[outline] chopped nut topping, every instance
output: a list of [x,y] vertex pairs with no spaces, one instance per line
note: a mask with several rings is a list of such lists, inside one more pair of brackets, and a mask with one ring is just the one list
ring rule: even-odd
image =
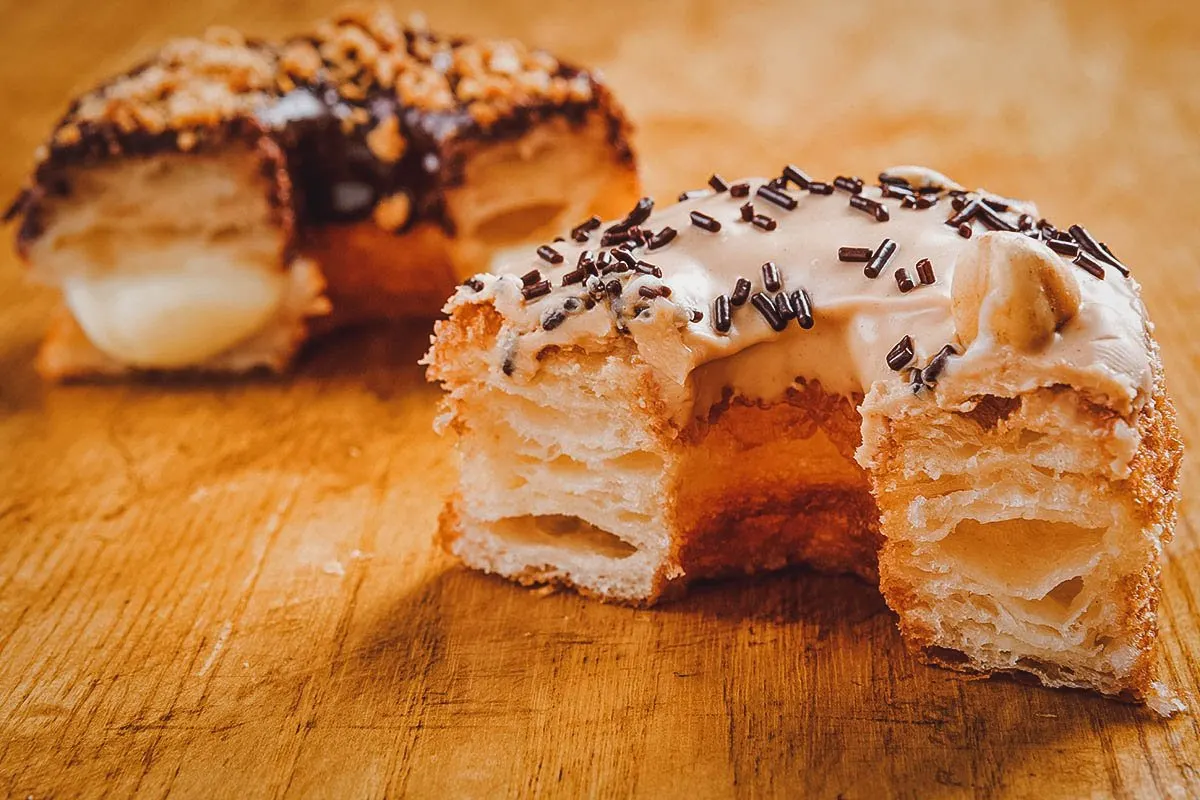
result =
[[394,232],[403,228],[408,221],[411,213],[411,201],[406,193],[398,193],[382,199],[376,206],[373,212],[373,220],[380,228]]
[[[479,126],[487,128],[522,107],[539,104],[588,103],[596,98],[592,76],[564,69],[554,56],[514,40],[454,40],[429,32],[421,19],[404,29],[384,5],[346,10],[315,26],[314,33],[276,46],[248,42],[236,29],[212,27],[203,38],[173,40],[148,64],[82,97],[72,118],[54,137],[54,145],[64,147],[79,143],[78,122],[108,122],[124,133],[200,129],[254,113],[273,98],[305,86],[330,86],[355,110],[341,120],[348,131],[368,124],[364,106],[380,92],[392,91],[402,104],[429,111],[465,109]],[[402,157],[405,145],[394,120],[384,121],[369,133],[368,146],[386,163]],[[195,144],[195,140],[182,137],[177,141]]]
[[[288,76],[305,81],[311,81],[316,78],[322,65],[321,56],[315,47],[309,42],[299,41],[285,45],[280,56],[280,67]],[[290,87],[284,91],[289,91]]]
[[366,139],[367,146],[378,159],[385,163],[395,163],[403,157],[408,144],[400,133],[398,117],[390,116],[381,122],[367,134]]

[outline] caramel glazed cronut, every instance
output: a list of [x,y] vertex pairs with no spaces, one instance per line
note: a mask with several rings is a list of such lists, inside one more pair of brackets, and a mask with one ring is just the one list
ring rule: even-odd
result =
[[432,316],[456,283],[502,248],[550,235],[587,214],[615,215],[636,197],[637,179],[625,118],[597,76],[515,41],[448,38],[429,31],[419,19],[402,26],[385,8],[352,9],[317,25],[313,32],[278,44],[247,40],[228,28],[169,43],[150,60],[77,99],[37,156],[35,174],[7,214],[20,220],[17,245],[34,278],[62,289],[64,302],[38,360],[43,375],[56,378],[150,370],[284,369],[311,329],[416,315]]
[[557,583],[606,600],[649,605],[699,579],[803,564],[877,580],[909,647],[928,661],[964,671],[1029,673],[1048,686],[1080,687],[1147,702],[1166,714],[1179,707],[1155,673],[1156,612],[1163,547],[1174,527],[1182,446],[1137,284],[1118,260],[1078,225],[1064,232],[1038,217],[1033,206],[962,188],[935,172],[910,167],[882,174],[878,188],[841,176],[837,193],[790,166],[780,178],[729,184],[714,175],[713,188],[653,214],[647,198],[625,219],[596,230],[584,245],[555,244],[510,265],[510,275],[479,275],[452,297],[425,361],[446,392],[441,425],[456,432],[462,478],[440,521],[442,541],[465,564],[527,584]]

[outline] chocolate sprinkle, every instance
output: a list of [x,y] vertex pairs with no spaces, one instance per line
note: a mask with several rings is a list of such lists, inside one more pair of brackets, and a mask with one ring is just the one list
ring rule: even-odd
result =
[[525,286],[521,291],[525,300],[529,301],[549,294],[551,290],[551,285],[549,280],[542,280],[530,285]]
[[690,216],[692,224],[709,232],[718,232],[721,228],[720,222],[707,214],[699,211],[691,211]]
[[799,189],[808,189],[809,185],[813,182],[811,178],[801,170],[793,165],[788,164],[782,169],[782,177],[784,180],[784,185],[786,185],[786,181],[790,181],[796,185]]
[[953,227],[959,226],[972,220],[983,206],[976,200],[965,202],[962,206],[958,205],[960,198],[956,198],[952,204],[958,212],[947,219],[946,224]]
[[738,198],[748,197],[751,184],[744,182],[732,185],[729,190],[731,196]]
[[563,323],[567,316],[560,310],[555,309],[547,312],[542,319],[542,326],[544,330],[549,331],[553,330]]
[[580,283],[584,280],[587,275],[587,270],[581,267],[564,274],[561,280],[561,285],[564,286]]
[[[798,202],[796,198],[788,194],[781,189],[776,189],[764,184],[756,190],[756,195],[761,197],[774,204],[787,210],[794,210]],[[813,184],[810,180],[807,185],[801,188],[808,188]]]
[[602,235],[601,242],[601,246],[606,247],[610,247],[625,243],[630,240],[630,231],[623,229],[609,230]]
[[654,234],[648,242],[648,247],[651,251],[659,249],[672,241],[677,236],[677,232],[674,228],[667,226]]
[[881,192],[884,196],[899,199],[913,197],[916,193],[906,184],[889,182],[882,184]]
[[819,195],[832,195],[834,191],[834,188],[831,184],[822,182],[811,182],[807,190],[812,194]]
[[536,268],[521,276],[521,279],[523,286],[527,287],[537,283],[541,278],[540,271]]
[[906,293],[910,291],[914,288],[914,284],[908,274],[906,268],[900,267],[894,274],[897,285],[901,293]]
[[795,308],[789,296],[785,293],[779,293],[774,300],[775,309],[780,318],[786,320],[790,319],[795,316]]
[[927,386],[932,386],[940,375],[944,369],[949,356],[958,354],[953,345],[947,344],[933,357],[925,368],[921,371],[920,378],[921,382]]
[[1009,205],[1001,200],[989,197],[981,197],[981,201],[985,207],[995,212],[1007,212],[1009,209]]
[[1116,257],[1105,243],[1101,242],[1098,244],[1108,258],[1108,263],[1115,267],[1124,277],[1129,277],[1130,273],[1129,269]]
[[1112,266],[1118,270],[1123,276],[1128,277],[1130,271],[1119,261],[1081,225],[1072,225],[1068,228],[1069,232],[1084,250],[1101,262]]
[[642,197],[626,217],[621,224],[626,228],[641,224],[650,216],[654,206],[654,200],[650,197]]
[[837,188],[848,192],[852,194],[860,194],[863,188],[863,181],[857,177],[837,176],[833,182],[833,186]]
[[777,266],[773,261],[766,261],[761,268],[765,288],[769,291],[775,292],[780,290],[782,286],[781,276]]
[[649,262],[639,260],[634,265],[634,270],[640,273],[651,275],[658,278],[662,278],[663,274],[661,268]]
[[811,299],[809,295],[805,289],[802,288],[795,291],[791,294],[791,303],[795,311],[797,320],[800,327],[807,330],[812,328],[814,324]]
[[728,184],[717,174],[715,173],[710,176],[707,184],[717,193],[725,192],[728,188]]
[[752,286],[751,282],[747,279],[743,277],[739,277],[735,283],[735,286],[730,298],[730,302],[732,306],[737,307],[743,305],[749,297]]
[[911,362],[915,354],[911,336],[905,334],[889,352],[886,357],[886,362],[889,368],[895,371],[900,371]]
[[1072,262],[1099,279],[1105,279],[1105,272],[1102,263],[1091,254],[1084,249],[1080,249]]
[[849,199],[849,203],[851,207],[871,214],[875,217],[877,221],[884,222],[890,220],[890,215],[885,206],[877,201],[862,195],[852,195]]
[[885,238],[873,254],[871,259],[864,269],[864,274],[868,277],[874,279],[881,273],[897,249],[897,245],[893,240]]
[[613,279],[606,283],[604,287],[607,294],[613,297],[621,296],[622,288],[621,282],[617,279]]
[[484,286],[483,282],[477,278],[471,278],[467,280],[462,284],[475,292],[479,292],[483,290]]
[[602,221],[599,216],[592,216],[587,220],[573,228],[571,231],[571,237],[577,242],[586,242],[589,238],[588,234],[601,226]]
[[786,327],[786,321],[779,316],[771,299],[765,294],[761,292],[756,292],[751,296],[750,301],[753,306],[757,309],[771,328],[776,331],[783,331]]
[[541,258],[549,263],[554,264],[560,263],[564,260],[562,255],[555,249],[547,245],[543,245],[537,248],[537,255]]
[[618,267],[617,271],[627,271],[635,267],[637,260],[633,255],[626,250],[617,248],[610,251],[611,256],[617,261],[613,266],[621,265],[625,268]]
[[732,319],[731,314],[731,302],[729,297],[725,295],[720,295],[715,298],[713,306],[713,323],[715,330],[721,333],[727,333],[731,328]]
[[969,222],[964,222],[959,224],[957,229],[958,233],[961,237],[969,239],[972,235],[972,229]]
[[921,195],[916,198],[915,207],[918,210],[924,210],[932,207],[937,204],[938,200],[937,195]]
[[931,261],[927,258],[923,258],[918,261],[915,268],[920,283],[924,285],[930,285],[936,282],[936,278]]
[[752,221],[755,215],[753,206],[751,202],[747,202],[740,206],[740,213],[742,221],[746,221],[747,222]]
[[765,231],[774,231],[777,226],[776,220],[766,215],[758,214],[752,218],[751,223],[756,227]]
[[844,262],[867,262],[871,260],[873,253],[872,249],[867,247],[845,246],[838,248],[838,260]]
[[1073,259],[1080,251],[1080,247],[1077,243],[1057,238],[1051,238],[1046,241],[1046,245],[1054,252]]
[[1000,230],[1014,232],[1018,230],[1016,226],[1001,217],[985,202],[980,207],[977,215],[987,226],[994,230]]

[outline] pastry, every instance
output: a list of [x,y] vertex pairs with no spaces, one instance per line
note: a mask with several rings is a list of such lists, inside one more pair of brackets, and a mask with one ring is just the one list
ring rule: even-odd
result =
[[717,176],[664,209],[645,197],[622,219],[592,229],[588,241],[551,243],[506,266],[504,276],[477,275],[454,293],[426,359],[429,377],[446,389],[441,426],[456,431],[462,478],[441,520],[441,539],[465,564],[528,584],[561,583],[606,600],[650,604],[695,580],[802,564],[877,579],[909,646],[930,661],[967,671],[1030,673],[1049,686],[1082,687],[1169,705],[1152,668],[1160,562],[1175,521],[1181,445],[1154,338],[1135,281],[1118,258],[1082,226],[1055,227],[1027,203],[964,188],[932,170],[907,166],[882,173],[876,186],[845,175],[825,183],[790,165],[777,178],[728,182]]
[[39,153],[31,181],[8,213],[19,219],[18,248],[35,278],[61,289],[64,302],[39,357],[40,370],[49,378],[118,374],[134,370],[242,371],[257,367],[283,370],[312,330],[413,315],[432,315],[456,283],[501,248],[549,234],[578,216],[615,213],[637,197],[637,180],[624,117],[595,75],[513,41],[446,38],[414,25],[402,27],[386,9],[351,10],[317,26],[313,33],[278,44],[247,40],[233,30],[211,30],[204,38],[171,42],[150,60],[77,99]]

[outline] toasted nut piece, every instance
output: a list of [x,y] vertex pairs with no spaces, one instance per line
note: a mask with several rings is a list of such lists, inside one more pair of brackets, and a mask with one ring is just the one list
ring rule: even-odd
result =
[[380,228],[392,232],[398,232],[406,225],[410,217],[412,204],[407,194],[402,192],[380,199],[373,212],[373,219]]
[[407,148],[407,143],[400,131],[397,117],[393,115],[387,117],[368,133],[366,137],[366,143],[371,152],[381,161],[387,164],[395,163],[402,158]]
[[967,347],[980,336],[1024,352],[1034,352],[1048,345],[1056,331],[1062,328],[1080,309],[1080,291],[1076,276],[1067,264],[1043,244],[1019,233],[990,232],[971,240],[956,262],[951,292],[952,312],[960,342]]

